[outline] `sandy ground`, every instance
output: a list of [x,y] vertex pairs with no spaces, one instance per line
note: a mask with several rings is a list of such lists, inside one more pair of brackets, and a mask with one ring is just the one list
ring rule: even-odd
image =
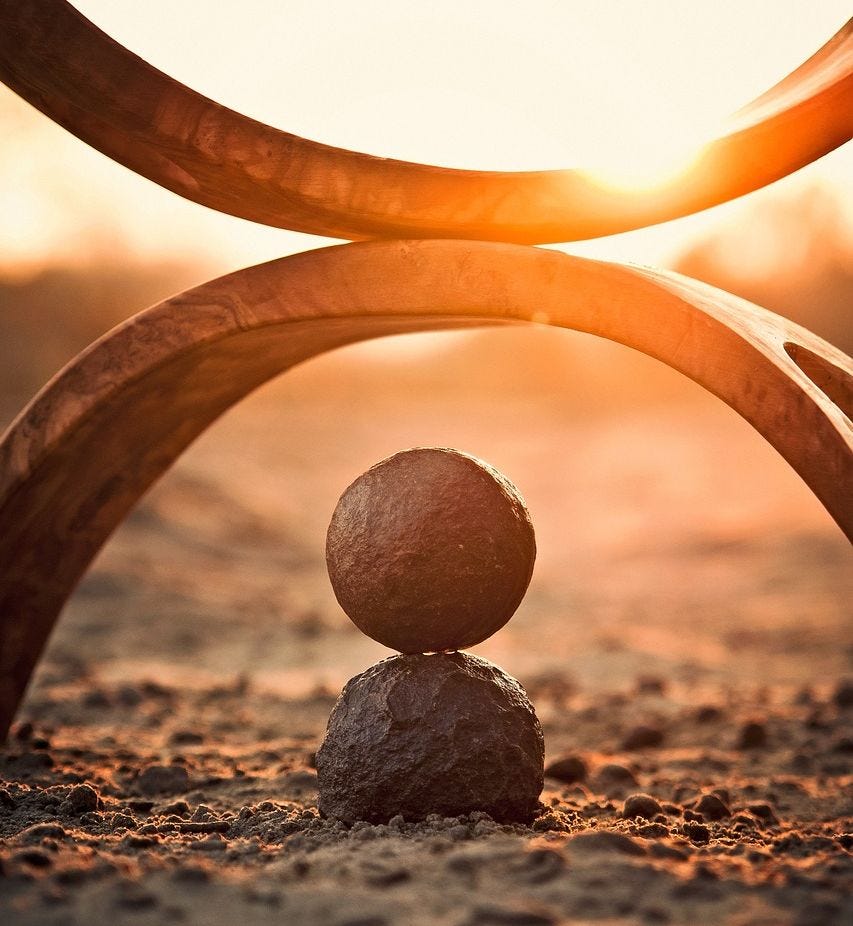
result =
[[[11,738],[0,754],[0,922],[19,924],[135,923],[466,924],[650,923],[839,924],[853,922],[853,689],[851,685],[853,557],[842,534],[784,461],[727,408],[650,362],[605,345],[568,355],[565,378],[548,390],[525,381],[524,351],[545,348],[533,335],[514,362],[499,331],[477,379],[459,384],[457,339],[441,342],[436,356],[413,351],[397,362],[359,347],[313,362],[250,398],[203,436],[121,527],[86,576],[60,622]],[[509,625],[475,651],[519,677],[536,705],[546,737],[546,762],[574,758],[547,778],[541,813],[530,827],[500,827],[484,816],[347,827],[319,818],[313,757],[341,684],[389,652],[360,635],[337,608],[323,569],[323,535],[338,494],[368,465],[405,446],[457,445],[503,469],[525,494],[536,526],[540,558],[528,596]],[[607,371],[618,371],[620,384],[603,388]]]

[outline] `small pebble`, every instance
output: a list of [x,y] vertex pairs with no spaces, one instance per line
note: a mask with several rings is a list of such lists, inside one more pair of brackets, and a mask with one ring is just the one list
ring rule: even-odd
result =
[[565,858],[562,853],[548,848],[537,848],[528,852],[525,856],[523,865],[525,881],[535,884],[546,883],[557,877],[566,869],[567,865]]
[[207,868],[191,864],[186,864],[172,871],[171,876],[173,880],[186,882],[205,883],[211,881],[211,873]]
[[40,849],[36,848],[28,848],[19,851],[13,856],[14,860],[30,866],[39,868],[48,867],[53,864],[53,860],[47,853]]
[[645,922],[652,924],[668,924],[671,920],[671,916],[666,910],[661,907],[648,907],[643,912],[643,918]]
[[691,822],[685,822],[681,828],[682,832],[692,840],[699,843],[706,843],[710,841],[710,832],[707,826],[701,823]]
[[34,731],[33,724],[28,720],[17,725],[14,729],[14,737],[19,741],[24,742],[28,740],[32,737]]
[[204,743],[204,738],[202,734],[193,731],[185,730],[177,730],[172,733],[169,739],[170,745],[198,745]]
[[83,706],[89,708],[107,708],[112,706],[112,701],[108,693],[101,689],[96,688],[87,692],[83,698]]
[[389,867],[381,866],[376,866],[367,871],[365,875],[365,880],[367,884],[374,887],[383,888],[390,887],[404,883],[411,880],[411,872],[404,867],[400,866]]
[[85,813],[97,810],[99,805],[99,795],[90,785],[82,784],[73,788],[66,799],[61,803],[59,809],[60,813],[72,816],[81,816]]
[[577,755],[567,755],[553,761],[546,766],[544,772],[545,776],[569,784],[586,781],[588,769],[586,762]]
[[616,764],[606,764],[597,770],[591,782],[593,790],[597,792],[616,796],[640,784],[632,772],[623,766]]
[[627,819],[634,818],[644,818],[650,820],[662,812],[661,805],[652,797],[646,794],[633,794],[626,799],[623,807],[622,816]]
[[130,685],[122,685],[117,690],[116,695],[118,702],[124,706],[133,707],[138,705],[143,699],[143,695],[134,687]]
[[[160,812],[165,815],[175,815],[179,816],[188,815],[191,809],[185,800],[178,800],[165,805]],[[248,810],[248,808],[243,808],[243,810]]]
[[741,729],[738,740],[738,748],[743,749],[757,749],[765,746],[768,740],[766,728],[762,723],[755,721],[749,721]]
[[766,822],[774,825],[779,823],[778,818],[773,808],[768,803],[753,803],[748,805],[747,809],[756,817]]
[[720,797],[714,794],[705,794],[698,802],[695,807],[696,811],[702,814],[705,819],[715,821],[723,819],[730,816],[731,812],[729,808]]
[[658,747],[662,745],[664,738],[663,732],[657,727],[643,725],[639,725],[631,730],[626,736],[622,744],[622,748],[630,751]]
[[833,700],[837,707],[842,708],[848,708],[853,707],[853,679],[842,679],[837,685],[833,694]]
[[796,753],[792,756],[789,764],[792,772],[803,775],[810,773],[814,765],[814,757],[805,753]]
[[21,831],[18,835],[18,841],[23,844],[34,845],[42,843],[46,840],[57,840],[67,838],[68,834],[62,826],[56,823],[42,823],[35,824]]
[[110,816],[109,822],[110,830],[114,832],[126,829],[134,829],[137,825],[135,818],[127,814],[121,813],[115,813]]

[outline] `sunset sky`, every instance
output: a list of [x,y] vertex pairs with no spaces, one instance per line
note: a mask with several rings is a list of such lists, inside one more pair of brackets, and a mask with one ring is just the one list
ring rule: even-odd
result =
[[[231,108],[306,138],[374,154],[457,167],[511,170],[588,166],[629,182],[693,142],[712,136],[724,117],[777,81],[815,51],[849,17],[849,0],[740,0],[736,2],[439,2],[412,4],[385,0],[359,3],[264,0],[211,4],[199,1],[80,0],[75,5],[106,32],[168,74]],[[0,270],[25,273],[47,260],[74,262],[116,247],[142,257],[196,258],[223,271],[327,243],[324,239],[253,225],[183,200],[107,160],[0,87]],[[567,247],[577,254],[655,263],[664,262],[713,224],[737,221],[748,199],[652,229]],[[832,185],[853,215],[853,151],[849,145],[774,187],[784,193],[811,182]]]

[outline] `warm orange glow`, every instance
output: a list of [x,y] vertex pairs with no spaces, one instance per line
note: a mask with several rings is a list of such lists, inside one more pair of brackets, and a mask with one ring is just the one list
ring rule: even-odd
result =
[[631,157],[627,160],[617,152],[609,153],[607,157],[602,158],[599,166],[585,172],[587,177],[600,186],[608,190],[642,193],[652,193],[676,185],[681,177],[685,175],[699,158],[696,147],[677,151],[669,149],[659,141],[650,144],[631,146]]
[[[850,15],[844,0],[786,0],[773,6],[753,0],[729,9],[713,5],[676,5],[664,0],[642,4],[536,3],[522,14],[513,3],[402,5],[390,2],[351,4],[324,2],[281,4],[267,0],[211,5],[195,0],[174,4],[159,0],[143,5],[125,0],[77,0],[76,6],[110,35],[177,79],[232,108],[308,138],[374,154],[459,167],[510,170],[587,166],[602,186],[651,190],[677,176],[698,142],[709,137],[726,116],[769,87],[818,48]],[[321,245],[320,239],[252,225],[181,200],[93,152],[0,87],[0,268],[43,259],[72,259],[114,240],[143,257],[208,258],[234,267]],[[716,220],[724,206],[711,213],[571,248],[579,253],[656,263],[663,262]],[[796,185],[805,175],[853,191],[853,153],[848,146],[784,182]]]

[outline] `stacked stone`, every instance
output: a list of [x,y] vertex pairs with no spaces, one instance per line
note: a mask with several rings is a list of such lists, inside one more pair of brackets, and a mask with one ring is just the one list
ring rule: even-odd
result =
[[385,822],[398,814],[413,822],[434,813],[449,817],[482,810],[501,822],[525,822],[534,814],[543,783],[544,744],[539,722],[522,686],[496,665],[459,650],[481,642],[507,623],[522,599],[531,578],[536,551],[532,522],[518,490],[504,475],[476,458],[452,449],[421,448],[400,452],[372,467],[343,492],[328,530],[326,556],[331,583],[341,607],[365,634],[402,654],[385,659],[349,681],[333,709],[317,761],[321,814],[348,822]]

